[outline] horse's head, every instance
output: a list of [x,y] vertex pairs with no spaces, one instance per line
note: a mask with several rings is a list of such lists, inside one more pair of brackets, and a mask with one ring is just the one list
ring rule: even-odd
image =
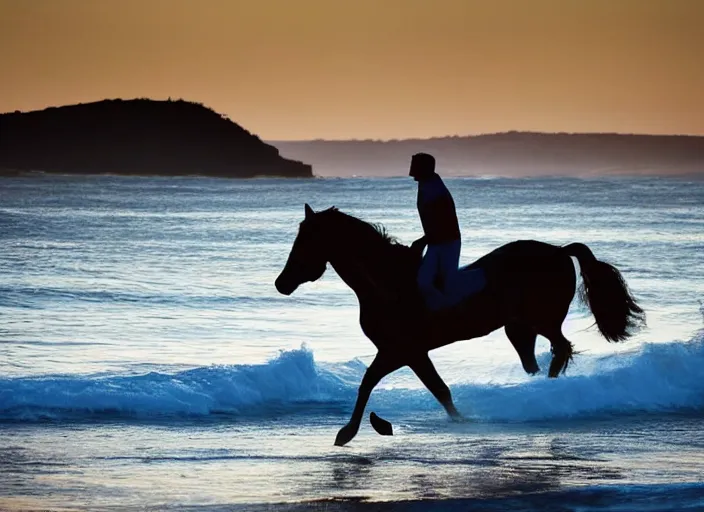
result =
[[302,283],[315,281],[323,275],[326,269],[327,257],[325,247],[322,220],[307,203],[305,209],[305,217],[300,225],[298,234],[295,240],[285,266],[275,282],[276,290],[285,295],[291,295]]

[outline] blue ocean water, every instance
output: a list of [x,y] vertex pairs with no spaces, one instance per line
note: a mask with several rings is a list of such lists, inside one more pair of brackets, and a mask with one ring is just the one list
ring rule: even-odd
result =
[[422,233],[415,209],[415,184],[408,179],[227,180],[203,178],[86,177],[32,175],[0,179],[0,448],[0,505],[16,508],[220,507],[339,498],[325,507],[362,506],[360,500],[425,500],[422,506],[520,506],[509,500],[524,499],[528,508],[556,495],[583,509],[598,495],[606,505],[642,501],[640,510],[704,507],[704,311],[704,182],[700,179],[631,178],[585,179],[449,179],[463,233],[462,264],[514,239],[535,239],[557,244],[585,242],[599,258],[617,265],[648,314],[648,327],[626,343],[611,345],[598,335],[588,310],[575,300],[563,330],[579,352],[565,376],[548,380],[549,344],[540,337],[536,350],[542,373],[527,377],[503,332],[441,348],[430,355],[469,422],[454,425],[411,373],[403,369],[381,382],[368,407],[394,423],[394,438],[380,438],[367,425],[347,448],[332,447],[336,431],[348,420],[361,376],[376,350],[360,331],[355,297],[330,268],[319,282],[304,285],[291,298],[279,295],[272,284],[285,262],[307,202],[316,210],[332,206],[384,226],[406,244]]

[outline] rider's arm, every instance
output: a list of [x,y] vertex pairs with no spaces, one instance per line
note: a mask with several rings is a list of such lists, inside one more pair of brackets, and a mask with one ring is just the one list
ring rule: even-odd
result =
[[456,224],[456,215],[453,201],[449,193],[444,193],[423,205],[426,230],[426,234],[428,238],[428,243],[437,243],[436,237],[443,239],[448,237],[447,232],[452,226]]
[[427,244],[427,238],[424,234],[422,237],[414,241],[411,245],[411,249],[422,253],[423,250]]

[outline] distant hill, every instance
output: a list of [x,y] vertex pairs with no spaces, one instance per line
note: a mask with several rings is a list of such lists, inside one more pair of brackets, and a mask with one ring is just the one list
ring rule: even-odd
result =
[[637,174],[642,175],[667,175],[704,174],[704,137],[688,136],[660,136],[642,135],[509,132],[489,135],[382,141],[366,140],[329,141],[322,140],[304,141],[271,141],[285,156],[310,162],[319,176],[391,176],[406,175],[412,153],[427,152],[436,156],[440,174],[448,176],[587,176]]
[[312,177],[312,166],[281,157],[277,148],[267,144],[234,122],[199,104],[183,101],[157,101],[145,99],[123,100],[116,99],[91,103],[49,108],[39,111],[0,114],[0,174],[21,171],[42,171],[52,173],[87,174],[107,173],[143,175],[202,175],[244,178],[257,176]]

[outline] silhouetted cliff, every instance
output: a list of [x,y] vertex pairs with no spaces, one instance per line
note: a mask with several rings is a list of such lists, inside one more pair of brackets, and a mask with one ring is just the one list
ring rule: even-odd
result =
[[307,161],[314,165],[318,176],[391,176],[406,175],[412,153],[429,152],[437,157],[439,173],[450,176],[587,176],[627,174],[636,175],[669,175],[704,174],[704,137],[688,136],[659,136],[643,135],[509,132],[489,135],[382,141],[367,140],[328,141],[324,140],[269,142],[279,148],[284,156]]
[[0,171],[38,171],[77,174],[107,173],[149,175],[203,175],[244,178],[257,176],[312,177],[312,166],[280,157],[277,147],[270,146],[234,122],[199,104],[183,101],[136,100],[108,100],[92,103],[50,108],[40,111],[0,114]]

